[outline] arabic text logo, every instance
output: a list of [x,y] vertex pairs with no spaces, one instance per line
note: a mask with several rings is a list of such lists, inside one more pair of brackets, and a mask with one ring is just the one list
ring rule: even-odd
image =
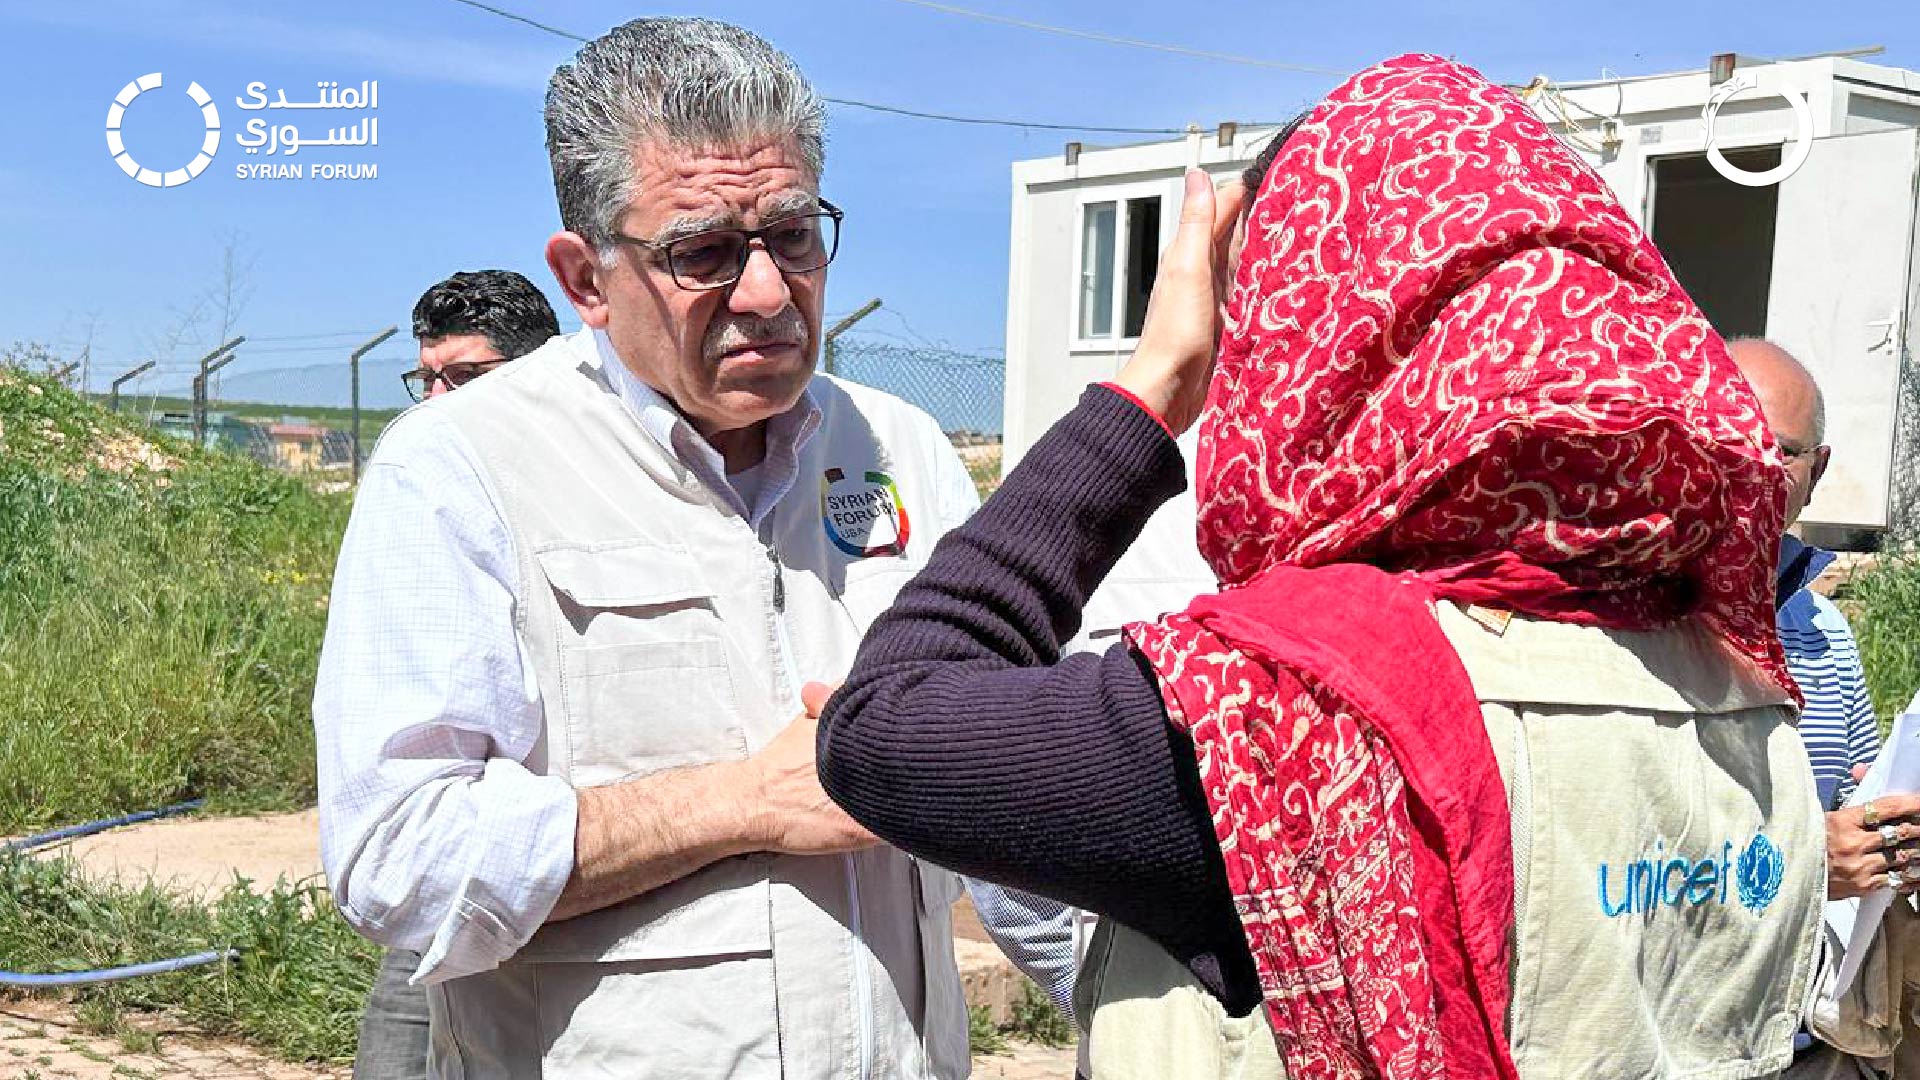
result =
[[127,107],[141,94],[163,86],[163,74],[155,71],[126,84],[115,98],[107,114],[106,129],[107,144],[115,163],[131,178],[144,185],[155,187],[172,187],[182,185],[200,175],[211,162],[218,150],[221,136],[219,112],[210,95],[196,82],[189,83],[187,94],[200,109],[204,120],[205,132],[199,153],[183,167],[163,172],[141,166],[127,150],[122,135],[122,123]]

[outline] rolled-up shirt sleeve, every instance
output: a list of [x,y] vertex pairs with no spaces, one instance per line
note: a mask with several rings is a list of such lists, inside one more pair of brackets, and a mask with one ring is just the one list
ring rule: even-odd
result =
[[375,942],[425,953],[413,981],[430,983],[493,969],[520,949],[547,918],[571,874],[577,801],[564,778],[541,775],[526,765],[543,731],[541,697],[515,626],[516,564],[512,540],[463,434],[429,407],[408,413],[389,430],[366,469],[336,567],[314,701],[323,864],[338,907],[351,924]]

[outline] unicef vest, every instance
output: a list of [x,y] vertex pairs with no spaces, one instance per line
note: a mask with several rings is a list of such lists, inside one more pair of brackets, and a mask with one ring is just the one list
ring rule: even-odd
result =
[[[1475,687],[1510,799],[1516,875],[1514,990],[1508,1024],[1516,1066],[1523,1080],[1730,1080],[1777,1075],[1789,1062],[1812,969],[1825,885],[1824,826],[1808,761],[1782,691],[1740,678],[1711,636],[1693,625],[1635,634],[1523,619],[1479,621],[1446,603],[1437,612]],[[1286,1080],[1263,1010],[1232,1019],[1183,967],[1147,938],[1102,921],[1075,994],[1088,1033],[1093,1080]]]
[[[527,766],[585,787],[754,754],[801,711],[797,688],[806,680],[839,681],[850,666],[860,635],[927,555],[938,533],[932,454],[951,451],[932,419],[889,396],[821,376],[810,385],[822,422],[801,453],[799,479],[758,533],[642,429],[605,380],[592,336],[585,331],[551,343],[459,393],[432,400],[470,440],[512,535],[519,566],[515,622],[543,698],[545,731]],[[433,1074],[445,1077],[809,1078],[958,1077],[967,1073],[966,1017],[953,958],[949,910],[960,889],[953,876],[884,846],[850,856],[793,857],[758,854],[725,860],[628,902],[543,928],[502,968],[435,986]]]
[[1787,1067],[1811,975],[1825,890],[1825,832],[1810,766],[1784,692],[1741,676],[1714,637],[1693,623],[1640,634],[1517,618],[1479,621],[1444,603],[1438,614],[1475,687],[1509,794],[1516,866],[1515,968],[1509,1028],[1518,1072],[1529,1080],[1768,1077]]

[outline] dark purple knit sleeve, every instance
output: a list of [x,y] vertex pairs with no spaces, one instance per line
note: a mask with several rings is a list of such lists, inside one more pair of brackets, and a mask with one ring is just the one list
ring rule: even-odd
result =
[[1183,963],[1237,1015],[1258,1005],[1259,995],[1188,739],[1170,725],[1152,672],[1128,646],[1060,659],[1062,645],[1078,628],[1083,604],[1153,511],[1184,486],[1181,454],[1156,419],[1112,390],[1094,386],[1033,448],[980,511],[941,541],[925,566],[870,629],[844,685],[822,715],[818,745],[820,778],[830,797],[887,842],[953,870],[1045,896],[1110,917],[1152,939]]

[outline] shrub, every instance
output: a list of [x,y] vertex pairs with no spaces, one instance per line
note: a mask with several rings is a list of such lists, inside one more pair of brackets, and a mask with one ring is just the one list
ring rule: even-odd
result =
[[1848,587],[1849,599],[1858,605],[1858,614],[1851,621],[1859,645],[1868,687],[1877,715],[1888,719],[1907,707],[1920,687],[1920,550],[1910,548],[1884,555],[1873,568],[1853,578]]

